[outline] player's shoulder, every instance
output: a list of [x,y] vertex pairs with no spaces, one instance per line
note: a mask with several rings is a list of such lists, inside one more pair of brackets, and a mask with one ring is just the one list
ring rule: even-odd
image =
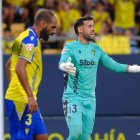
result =
[[94,42],[90,42],[90,45],[95,49],[101,50],[101,47],[99,46],[100,45]]
[[73,48],[76,44],[76,40],[70,42],[68,42],[64,45],[66,49],[67,48]]
[[23,38],[21,40],[23,44],[30,44],[34,46],[35,48],[38,44],[38,36],[37,35],[33,29],[34,28],[29,28],[27,29],[23,32],[20,34],[20,38]]
[[68,42],[64,45],[71,46],[73,45],[76,44],[76,40]]

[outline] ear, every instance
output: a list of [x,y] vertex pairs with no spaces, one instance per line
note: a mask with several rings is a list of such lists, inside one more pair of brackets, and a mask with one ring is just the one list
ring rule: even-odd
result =
[[41,23],[41,25],[43,28],[47,26],[47,23],[43,20],[39,23]]
[[81,34],[82,32],[82,26],[79,26],[78,29],[78,33]]

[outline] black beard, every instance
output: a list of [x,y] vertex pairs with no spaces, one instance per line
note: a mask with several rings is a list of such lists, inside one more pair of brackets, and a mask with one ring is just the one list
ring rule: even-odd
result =
[[48,41],[49,37],[49,36],[45,30],[42,30],[40,34],[40,39],[43,39],[44,41]]

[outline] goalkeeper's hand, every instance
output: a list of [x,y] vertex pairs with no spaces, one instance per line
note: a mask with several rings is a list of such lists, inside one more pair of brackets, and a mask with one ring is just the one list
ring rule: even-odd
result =
[[67,73],[72,75],[75,76],[76,70],[76,66],[75,68],[73,63],[71,63],[71,57],[69,57],[67,61],[68,62],[62,63],[59,64],[59,69],[66,72]]
[[132,73],[140,73],[140,66],[136,65],[128,65],[127,68],[127,72]]

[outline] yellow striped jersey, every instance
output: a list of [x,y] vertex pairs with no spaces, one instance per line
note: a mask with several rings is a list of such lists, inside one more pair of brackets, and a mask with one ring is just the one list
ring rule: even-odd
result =
[[42,60],[41,49],[41,45],[39,41],[39,39],[36,33],[32,27],[30,27],[25,31],[23,32],[15,39],[12,50],[11,63],[10,71],[11,73],[11,79],[8,88],[6,92],[5,98],[11,100],[27,103],[27,95],[25,91],[19,81],[15,70],[18,59],[18,58],[22,58],[27,60],[30,63],[27,63],[26,70],[27,75],[30,86],[33,92],[33,94],[36,100],[36,95],[38,91],[38,89],[42,76]]

